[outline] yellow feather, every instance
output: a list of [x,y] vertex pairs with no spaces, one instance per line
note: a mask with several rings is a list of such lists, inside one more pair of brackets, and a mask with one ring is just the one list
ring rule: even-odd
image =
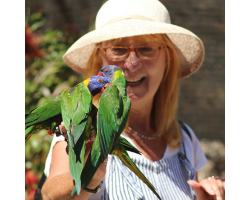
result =
[[84,80],[83,83],[87,88],[90,80],[90,79],[89,77],[88,79]]
[[114,73],[114,80],[115,80],[120,77],[125,75],[123,73],[121,70],[116,70]]

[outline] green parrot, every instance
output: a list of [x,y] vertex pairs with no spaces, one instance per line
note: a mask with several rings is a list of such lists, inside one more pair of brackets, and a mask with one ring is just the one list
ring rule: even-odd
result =
[[[62,94],[50,99],[42,105],[37,108],[36,108],[30,112],[31,113],[25,115],[25,142],[27,142],[30,137],[37,132],[42,129],[46,129],[51,136],[54,131],[55,131],[55,127],[59,125],[62,121],[61,109],[62,95],[68,94],[72,96],[73,93],[76,89],[79,84],[83,89],[83,84],[87,87],[91,88],[93,94],[91,94],[92,97],[104,90],[103,86],[106,86],[102,83],[98,83],[104,78],[99,76],[94,76],[90,78],[81,83],[80,83],[72,88],[68,91],[63,91]],[[105,78],[105,83],[106,85],[107,81]],[[86,87],[85,90],[86,92]],[[89,93],[88,96],[89,98]]]
[[83,168],[84,158],[86,143],[86,136],[89,137],[93,129],[91,126],[92,124],[92,118],[95,118],[97,110],[92,103],[92,97],[99,93],[104,91],[106,84],[109,84],[109,81],[105,78],[101,76],[93,76],[88,79],[72,88],[68,91],[64,91],[56,97],[46,102],[46,103],[35,109],[26,117],[25,124],[25,141],[27,141],[33,134],[42,129],[46,129],[50,132],[55,130],[55,126],[57,126],[63,121],[67,131],[69,148],[68,147],[69,161],[69,169],[72,177],[75,181],[76,187],[79,195],[81,188],[80,175]]
[[[161,198],[157,193],[154,187],[136,166],[131,159],[128,154],[126,150],[136,149],[130,143],[120,136],[120,135],[125,128],[127,122],[130,109],[131,103],[130,99],[126,96],[126,81],[123,73],[121,69],[113,65],[109,65],[102,68],[98,74],[100,76],[104,76],[110,81],[111,85],[107,87],[100,97],[98,112],[97,117],[97,134],[93,144],[92,148],[82,172],[81,177],[81,186],[83,189],[87,187],[99,167],[103,161],[107,158],[108,154],[111,154],[116,156],[130,169],[155,193],[160,200]],[[73,196],[76,192],[76,185],[71,194]]]

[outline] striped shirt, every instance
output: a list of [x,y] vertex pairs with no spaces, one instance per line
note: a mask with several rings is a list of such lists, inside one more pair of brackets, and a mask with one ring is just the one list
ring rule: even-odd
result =
[[[187,134],[182,130],[182,134],[181,147],[174,150],[168,147],[166,149],[163,158],[158,161],[153,162],[149,160],[142,155],[140,155],[130,152],[128,152],[131,158],[136,165],[155,187],[162,199],[179,199],[186,200],[195,199],[194,193],[191,187],[187,184],[187,180],[195,179],[195,172],[199,170],[206,162],[206,159],[198,140],[192,130],[187,126],[191,134],[192,141]],[[115,156],[109,155],[106,173],[103,186],[100,192],[90,196],[90,200],[118,199],[127,200],[125,199],[131,200],[140,199],[151,200],[158,199],[154,193],[129,169]],[[45,173],[48,177],[48,173],[50,166],[49,160],[51,160],[49,154],[46,162]],[[122,134],[132,145],[133,143],[129,137],[124,134]]]

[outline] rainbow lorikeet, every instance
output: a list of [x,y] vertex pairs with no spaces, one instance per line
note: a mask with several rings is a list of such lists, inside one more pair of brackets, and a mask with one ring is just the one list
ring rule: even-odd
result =
[[[88,101],[90,96],[94,96],[100,92],[103,92],[105,86],[109,82],[103,77],[98,76],[94,76],[90,78],[81,83],[80,83],[72,88],[68,91],[64,91],[59,95],[55,97],[50,99],[42,105],[38,107],[33,110],[28,114],[25,115],[25,142],[27,142],[30,137],[35,133],[42,129],[46,129],[51,136],[55,131],[55,127],[59,125],[62,121],[62,114],[61,110],[62,104],[61,106],[62,100],[62,95],[66,96],[65,94],[71,95],[71,97],[73,93],[77,88],[77,86],[81,86],[86,93],[87,93]],[[89,94],[88,90],[89,90],[91,94]],[[78,92],[79,94],[79,89]]]
[[[114,65],[109,65],[102,68],[98,74],[103,76],[109,80],[110,84],[105,90],[100,97],[98,110],[97,117],[97,134],[93,144],[92,148],[82,172],[81,177],[81,185],[83,189],[86,188],[92,179],[95,173],[101,164],[107,158],[108,154],[112,154],[116,156],[130,169],[156,194],[159,199],[161,199],[157,193],[154,187],[136,166],[131,159],[128,154],[124,145],[121,144],[121,134],[125,128],[127,122],[130,109],[131,105],[131,102],[126,93],[126,81],[123,73],[121,69]],[[124,139],[127,145],[127,147],[134,148],[131,144]],[[76,194],[76,185],[71,194],[72,195]]]

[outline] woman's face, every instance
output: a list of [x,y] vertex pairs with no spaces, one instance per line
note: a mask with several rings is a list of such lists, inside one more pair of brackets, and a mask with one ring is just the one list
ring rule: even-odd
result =
[[[164,48],[160,50],[158,58],[151,60],[140,60],[134,51],[131,51],[126,60],[117,62],[107,60],[106,56],[102,50],[100,52],[103,66],[110,65],[115,65],[121,68],[125,75],[127,87],[127,95],[131,100],[132,104],[137,103],[141,103],[149,101],[152,102],[155,94],[160,84],[164,74],[166,64],[165,52]],[[133,48],[135,47],[149,45],[162,45],[159,41],[146,42],[142,38],[138,37],[132,37],[124,38],[121,42],[109,41],[102,44],[102,48],[114,46],[120,46]]]

